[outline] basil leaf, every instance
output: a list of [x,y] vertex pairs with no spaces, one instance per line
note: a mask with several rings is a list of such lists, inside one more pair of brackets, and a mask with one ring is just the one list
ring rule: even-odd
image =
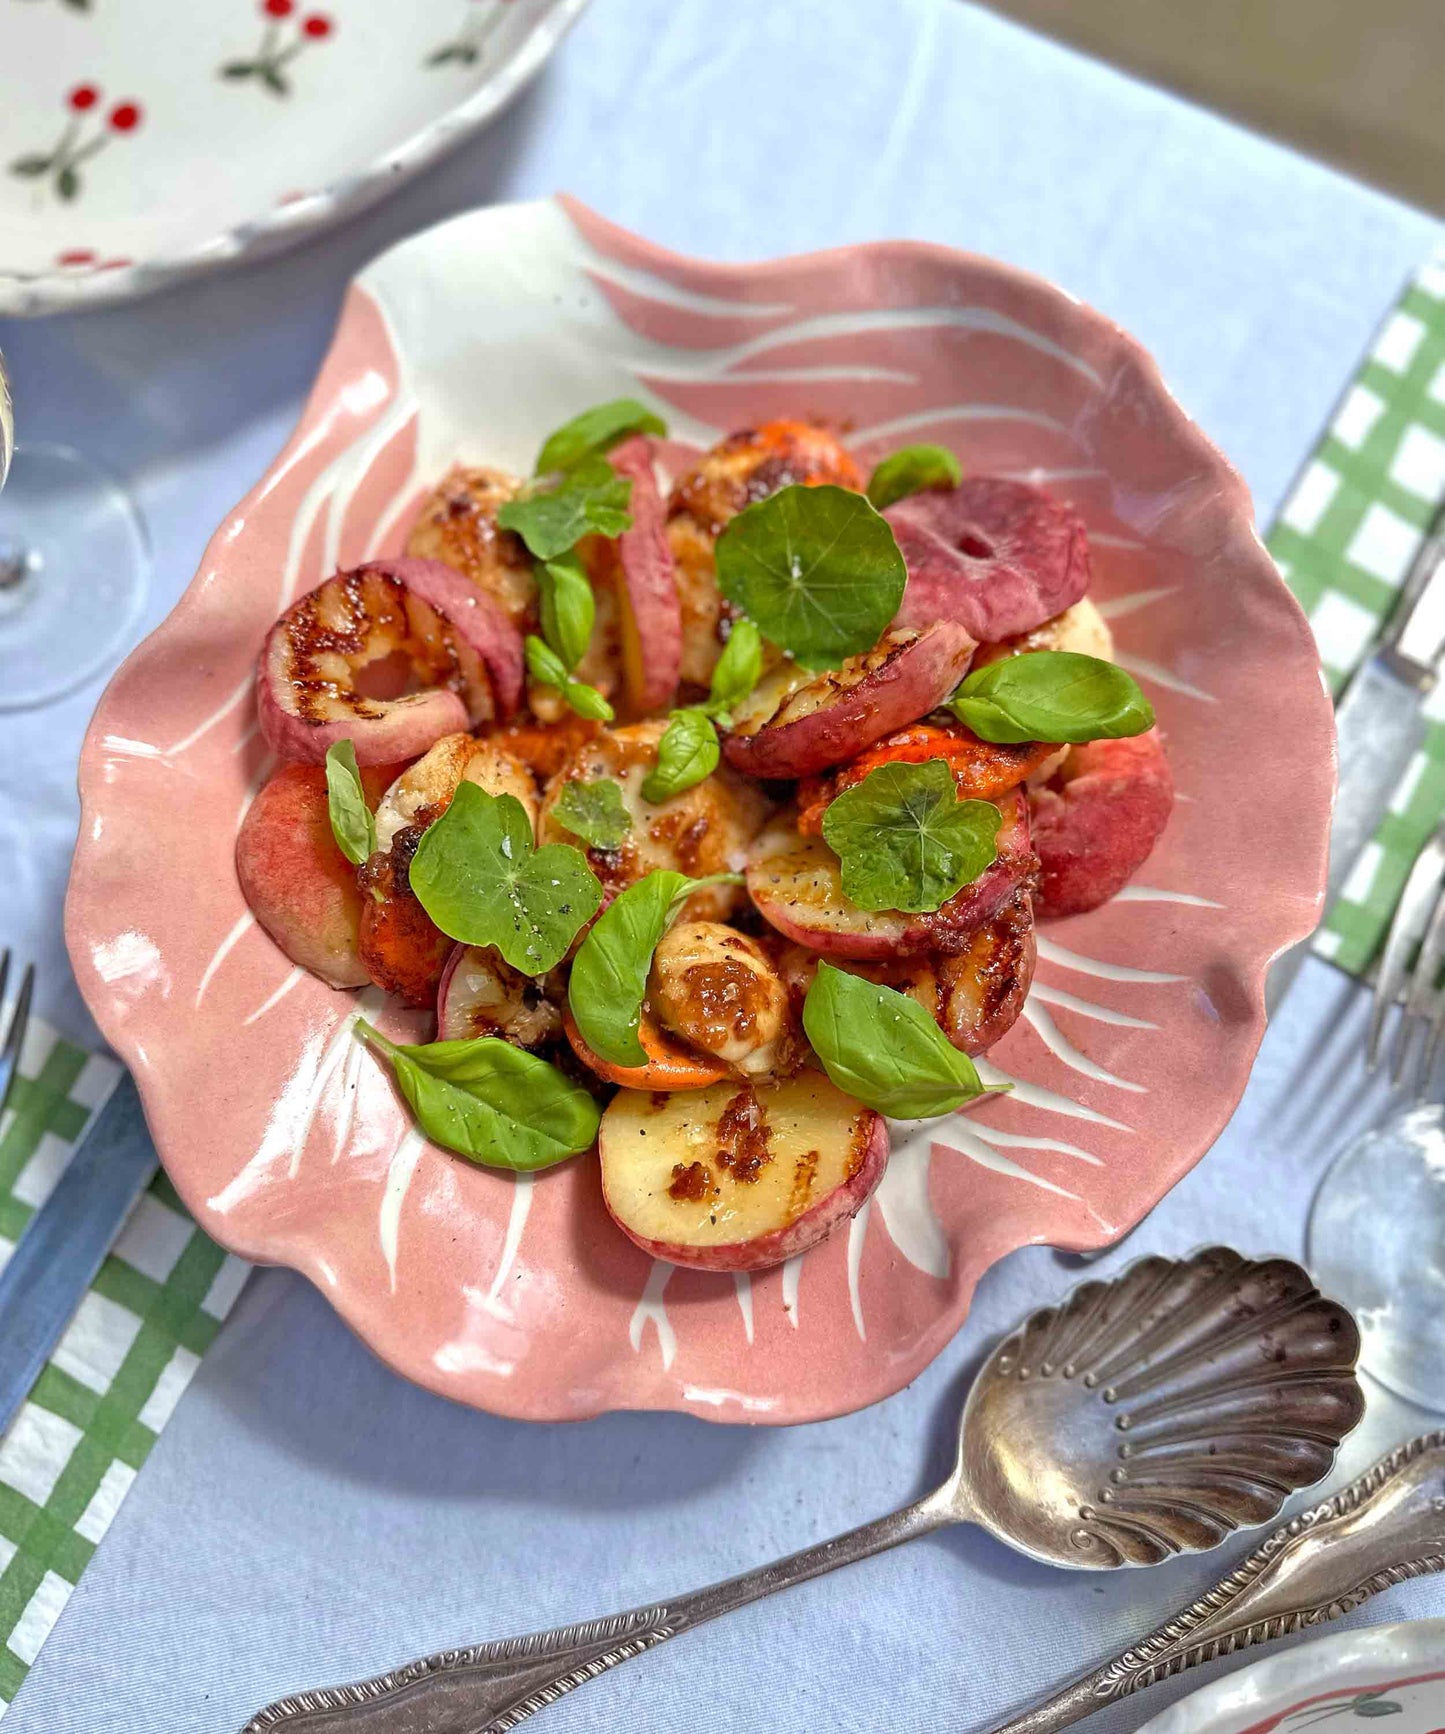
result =
[[534,635],[528,635],[525,640],[526,663],[529,675],[534,682],[558,688],[565,701],[574,712],[591,720],[606,722],[613,720],[615,712],[603,695],[590,685],[572,679],[563,661],[552,648]]
[[706,712],[698,707],[674,711],[659,743],[657,765],[641,784],[641,794],[649,802],[660,803],[696,785],[716,769],[720,756],[720,747],[715,727]]
[[880,1112],[899,1119],[921,1119],[946,1114],[984,1092],[972,1059],[951,1044],[931,1016],[911,997],[821,962],[804,1001],[803,1027],[830,1080],[840,1089]]
[[521,1171],[550,1167],[593,1145],[598,1133],[600,1110],[592,1095],[546,1061],[495,1036],[406,1046],[392,1043],[364,1019],[356,1019],[357,1033],[391,1062],[399,1088],[412,1109],[417,1124],[430,1140],[485,1166]]
[[901,499],[922,491],[954,487],[962,480],[962,468],[955,454],[946,447],[929,444],[920,444],[901,449],[881,461],[874,469],[867,487],[867,498],[881,512]]
[[1038,650],[1000,659],[968,674],[948,702],[949,708],[982,740],[998,743],[1034,741],[1063,744],[1140,735],[1154,725],[1154,710],[1130,675],[1114,663],[1074,652]]
[[498,525],[519,535],[535,558],[549,561],[571,549],[583,536],[592,533],[615,537],[631,526],[631,516],[627,509],[632,485],[630,479],[617,475],[603,456],[586,457],[564,476],[556,487],[507,502],[496,512]]
[[616,850],[631,830],[632,818],[623,802],[620,785],[612,779],[600,778],[592,781],[573,780],[564,783],[552,808],[551,816],[558,823],[592,847],[604,850]]
[[694,891],[716,884],[742,884],[741,874],[720,874],[695,881],[674,870],[657,870],[623,890],[600,916],[583,941],[573,961],[569,984],[569,1006],[578,1029],[587,1045],[602,1058],[620,1066],[645,1066],[649,1059],[638,1038],[640,1015],[653,955],[661,938]]
[[730,521],[716,543],[716,576],[721,593],[750,617],[765,636],[810,669],[828,668],[872,648],[897,613],[907,578],[906,566],[890,526],[862,495],[830,484],[813,487],[793,485],[747,507]]
[[556,843],[535,849],[528,814],[514,795],[491,796],[474,783],[462,782],[446,811],[424,832],[410,866],[409,883],[432,921],[447,935],[466,944],[496,947],[509,965],[527,975],[540,976],[556,966],[602,901],[602,888],[579,849]]
[[727,713],[756,687],[762,672],[762,638],[757,626],[750,620],[741,617],[734,624],[713,672],[707,708],[709,713],[727,725]]
[[842,891],[858,908],[871,912],[889,909],[913,913],[935,911],[994,862],[1001,812],[988,801],[958,799],[953,771],[945,761],[936,759],[920,763],[887,763],[871,771],[860,783],[838,795],[825,809],[822,822],[823,838],[840,860]]
[[363,864],[376,849],[375,822],[366,800],[353,743],[349,739],[334,743],[327,751],[325,761],[329,819],[335,841],[346,859],[354,864]]
[[535,573],[539,594],[541,624],[545,641],[556,653],[569,673],[579,663],[588,648],[595,618],[595,597],[587,574],[575,552],[568,552],[536,564]]
[[570,469],[585,457],[604,452],[626,436],[637,433],[666,436],[667,425],[638,400],[624,397],[598,405],[581,413],[551,434],[543,444],[535,466],[538,474]]

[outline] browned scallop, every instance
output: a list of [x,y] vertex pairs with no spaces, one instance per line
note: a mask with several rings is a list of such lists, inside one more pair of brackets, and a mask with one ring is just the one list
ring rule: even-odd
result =
[[778,420],[732,434],[711,449],[675,483],[669,501],[668,535],[674,558],[683,629],[682,681],[706,686],[723,644],[718,632],[726,613],[716,585],[713,552],[717,537],[732,517],[749,505],[789,486],[830,484],[856,490],[864,488],[863,473],[834,433],[806,421]]
[[664,935],[655,952],[649,984],[649,1005],[668,1030],[746,1076],[774,1074],[789,1057],[790,1012],[788,991],[772,959],[758,942],[717,921],[681,921]]
[[[666,723],[660,720],[601,730],[583,744],[546,789],[539,824],[540,842],[579,843],[552,815],[557,798],[566,782],[611,779],[617,783],[632,826],[617,850],[587,849],[588,861],[610,896],[654,870],[671,869],[696,878],[743,869],[751,845],[772,808],[761,790],[723,765],[699,784],[657,805],[642,796],[642,784],[653,767]],[[691,917],[722,919],[742,900],[742,890],[723,886],[695,895],[686,911]]]
[[536,630],[536,589],[531,558],[519,537],[498,527],[495,516],[499,508],[518,495],[522,484],[519,479],[499,469],[456,466],[448,472],[423,506],[407,540],[408,554],[440,560],[468,577],[496,601],[513,625],[523,633]]

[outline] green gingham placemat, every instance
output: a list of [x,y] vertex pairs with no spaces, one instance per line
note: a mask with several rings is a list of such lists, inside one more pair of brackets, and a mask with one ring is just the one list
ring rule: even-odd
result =
[[[0,1717],[15,1694],[244,1281],[250,1266],[221,1252],[193,1223],[163,1175],[142,1196],[30,1396],[0,1443]],[[0,1122],[0,1264],[59,1178],[92,1112],[106,1098],[120,1071],[114,1059],[86,1053],[32,1018],[9,1103]]]
[[[1445,250],[1441,250],[1409,285],[1384,323],[1266,540],[1282,572],[1310,618],[1328,681],[1336,695],[1371,646],[1445,489]],[[1445,814],[1445,686],[1443,682],[1424,704],[1431,723],[1424,745],[1408,769],[1372,842],[1368,845],[1316,937],[1315,949],[1354,975],[1366,970],[1383,938],[1410,866],[1427,837]]]

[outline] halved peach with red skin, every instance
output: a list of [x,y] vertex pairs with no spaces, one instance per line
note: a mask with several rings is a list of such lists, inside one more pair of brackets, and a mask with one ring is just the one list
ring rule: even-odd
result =
[[615,1222],[645,1252],[678,1265],[717,1271],[758,1270],[777,1264],[819,1243],[861,1208],[882,1178],[890,1146],[886,1120],[841,1091],[820,1071],[806,1070],[783,1082],[764,1086],[730,1081],[697,1091],[662,1096],[631,1088],[619,1092],[602,1116],[599,1144],[604,1201]]
[[699,1090],[728,1076],[728,1067],[711,1056],[699,1053],[664,1029],[644,1006],[640,1017],[638,1039],[648,1057],[648,1064],[637,1068],[618,1065],[599,1056],[584,1040],[568,1006],[563,1012],[563,1028],[574,1053],[595,1075],[607,1082],[635,1090],[665,1092]]
[[[337,988],[364,986],[369,978],[358,951],[362,904],[355,868],[342,853],[331,830],[325,769],[321,765],[285,765],[260,790],[246,813],[236,843],[236,867],[243,895],[260,925],[291,960]],[[362,780],[369,805],[375,803],[403,766],[363,767]]]
[[1175,797],[1172,773],[1156,730],[1135,737],[1097,741],[1071,748],[1054,778],[1030,794],[1031,813],[1041,870],[1038,914],[1044,920],[1094,910],[1118,893],[1148,857],[1169,819]]
[[608,456],[614,471],[632,483],[629,508],[633,523],[617,540],[616,551],[619,581],[616,585],[624,688],[629,710],[639,716],[667,708],[676,696],[682,660],[682,620],[673,553],[667,537],[665,508],[653,472],[653,442],[638,435],[621,443]]

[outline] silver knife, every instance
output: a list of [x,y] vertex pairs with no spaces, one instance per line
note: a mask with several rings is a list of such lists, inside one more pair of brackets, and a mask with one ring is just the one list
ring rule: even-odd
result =
[[[1338,788],[1331,822],[1328,871],[1322,916],[1337,900],[1364,849],[1374,835],[1414,755],[1422,745],[1429,726],[1421,705],[1436,683],[1445,642],[1445,508],[1438,510],[1403,582],[1399,600],[1370,658],[1353,675],[1336,707],[1338,747]],[[1271,1014],[1277,1009],[1310,949],[1313,935],[1280,956],[1270,974],[1266,997]]]
[[24,1229],[0,1276],[0,1436],[6,1431],[72,1318],[135,1202],[156,1169],[157,1157],[132,1076],[126,1072],[92,1121],[55,1188]]

